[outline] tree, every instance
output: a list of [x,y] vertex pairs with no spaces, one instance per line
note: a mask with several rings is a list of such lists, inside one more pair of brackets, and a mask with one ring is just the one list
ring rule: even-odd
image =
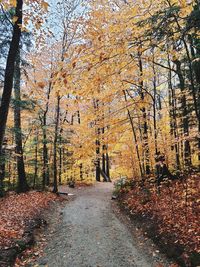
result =
[[20,83],[21,77],[20,58],[20,47],[19,49],[16,58],[15,66],[14,79],[14,97],[15,95],[14,104],[14,121],[15,141],[16,146],[15,150],[17,161],[18,181],[18,188],[17,190],[19,193],[28,191],[29,187],[27,183],[26,177],[24,160],[23,151],[22,139],[21,118],[21,104]]
[[17,19],[14,24],[13,29],[13,33],[8,54],[5,72],[4,85],[0,109],[0,156],[2,155],[2,151],[3,141],[4,138],[7,119],[11,97],[13,85],[14,69],[17,54],[18,48],[19,50],[19,45],[21,34],[22,17],[23,1],[24,0],[17,0],[17,3],[15,11],[15,16]]

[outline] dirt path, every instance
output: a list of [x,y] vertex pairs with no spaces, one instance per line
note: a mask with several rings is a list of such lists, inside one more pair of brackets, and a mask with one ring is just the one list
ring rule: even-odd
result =
[[38,261],[38,266],[59,267],[126,267],[135,266],[148,267],[157,265],[155,258],[147,253],[137,245],[138,241],[133,239],[132,235],[124,223],[118,219],[112,209],[112,202],[111,198],[112,190],[112,184],[108,183],[103,183],[78,191],[76,199],[66,204],[63,210],[63,217],[62,221],[57,227],[56,233],[54,234],[45,251],[46,256]]

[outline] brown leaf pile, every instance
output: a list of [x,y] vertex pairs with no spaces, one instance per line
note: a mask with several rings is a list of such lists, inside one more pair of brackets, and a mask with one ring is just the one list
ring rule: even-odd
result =
[[43,209],[48,207],[48,206],[51,201],[55,201],[57,197],[54,194],[45,192],[38,192],[32,191],[27,193],[18,195],[14,193],[7,197],[0,199],[0,248],[7,248],[11,246],[16,240],[21,239],[26,228],[39,214]]
[[174,237],[174,242],[185,247],[187,251],[195,251],[200,253],[200,229],[199,225],[200,219],[200,181],[199,176],[194,175],[183,181],[179,181],[163,184],[160,189],[160,193],[159,194],[155,185],[150,187],[142,188],[136,187],[125,194],[124,201],[124,203],[129,209],[133,215],[138,215],[147,216],[153,221],[157,222],[159,234],[169,235]]

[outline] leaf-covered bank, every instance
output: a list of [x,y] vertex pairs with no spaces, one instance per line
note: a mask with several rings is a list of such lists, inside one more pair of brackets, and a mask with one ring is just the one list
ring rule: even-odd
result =
[[199,223],[200,219],[199,198],[199,175],[193,175],[181,181],[167,182],[167,181],[160,186],[159,193],[156,185],[148,184],[143,185],[130,182],[126,182],[118,189],[120,206],[130,214],[133,221],[138,223],[138,226],[142,228],[146,234],[154,240],[156,244],[158,244],[162,252],[164,252],[170,258],[175,259],[180,266],[191,266],[195,267],[200,265],[200,232]]
[[59,198],[55,195],[51,193],[47,193],[33,191],[28,193],[19,195],[12,193],[8,196],[0,200],[0,261],[0,266],[9,266],[13,264],[18,254],[34,243],[34,237],[33,233],[35,228],[40,227],[41,225],[46,223],[42,216],[42,211],[50,206],[51,203],[57,201]]

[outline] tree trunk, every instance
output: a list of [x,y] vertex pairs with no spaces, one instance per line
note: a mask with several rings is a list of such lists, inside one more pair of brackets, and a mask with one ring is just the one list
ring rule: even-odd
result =
[[[4,186],[5,170],[5,150],[6,149],[2,148],[1,158],[2,157],[0,160],[0,197],[3,197],[4,195]],[[5,138],[4,140],[4,144],[6,145]]]
[[17,161],[18,182],[18,186],[17,190],[19,193],[28,191],[29,188],[27,182],[26,178],[24,161],[23,152],[22,140],[21,119],[21,103],[20,82],[21,77],[20,62],[20,51],[19,49],[16,58],[16,60],[14,78],[14,95],[15,99],[14,104],[14,120],[15,140],[15,146],[16,144],[15,150]]
[[14,70],[15,62],[17,54],[19,48],[19,44],[21,35],[21,29],[19,25],[22,25],[22,16],[23,0],[17,0],[17,5],[15,11],[15,16],[17,20],[14,25],[13,30],[13,34],[9,50],[7,59],[5,72],[4,85],[1,103],[0,110],[0,159],[2,156],[2,149],[3,141],[5,133],[6,126],[8,114],[12,91],[13,85]]
[[[139,167],[140,171],[141,177],[143,177],[142,165],[141,162],[140,155],[139,151],[137,138],[134,126],[132,117],[131,116],[129,108],[127,106],[127,111],[130,122],[133,135],[135,146],[137,156],[138,160]],[[127,98],[126,93],[127,92],[123,91],[125,99],[126,103],[127,102]]]
[[63,184],[62,183],[62,177],[61,179],[62,171],[62,164],[63,166],[62,161],[62,157],[63,159],[62,152],[63,152],[62,145],[62,132],[60,129],[59,140],[59,185]]
[[80,179],[82,182],[83,178],[83,165],[82,162],[79,166],[80,170]]
[[58,191],[58,187],[57,170],[57,149],[58,133],[59,122],[60,112],[60,97],[58,93],[57,98],[57,103],[55,115],[55,129],[54,140],[53,157],[53,161],[54,175],[53,192],[53,193],[57,193]]
[[96,181],[100,181],[100,143],[99,139],[100,133],[100,128],[98,128],[97,131],[96,147]]
[[98,114],[99,100],[94,99],[93,101],[94,103],[94,109],[97,117],[96,124],[96,157],[95,161],[96,173],[96,181],[99,181],[100,183],[100,129],[98,125],[99,117],[98,119]]
[[[106,162],[105,153],[106,147],[104,143],[104,136],[105,130],[103,126],[102,131],[102,143],[103,141],[102,150],[102,170],[106,175]],[[105,178],[104,181],[106,181]],[[103,119],[104,121],[104,118]]]
[[183,130],[185,139],[184,146],[184,164],[186,168],[189,168],[191,165],[191,153],[189,140],[187,139],[189,135],[189,125],[188,110],[186,97],[185,90],[185,82],[181,69],[181,62],[177,60],[173,62],[176,64],[176,69],[177,73],[180,83],[181,95],[182,93],[181,100],[182,117],[183,121]]
[[157,133],[157,129],[156,114],[157,116],[156,111],[156,102],[157,90],[157,86],[156,73],[154,61],[154,54],[153,57],[153,75],[154,73],[153,82],[153,92],[154,90],[153,97],[153,118],[154,132],[154,136],[155,152],[156,156],[158,154],[158,150]]
[[36,185],[36,181],[38,176],[38,131],[36,130],[35,145],[35,164],[34,169],[35,167],[34,174],[34,178],[33,187],[34,189]]
[[109,182],[111,182],[110,175],[110,163],[108,151],[106,153],[106,174],[109,179]]
[[105,154],[103,151],[102,156],[102,170],[105,174],[106,172],[106,161]]
[[[195,73],[196,83],[197,101],[198,111],[195,113],[198,113],[198,120],[197,118],[198,124],[198,135],[197,139],[198,141],[197,145],[198,155],[198,168],[200,172],[200,55],[200,49],[196,48],[196,52],[194,49],[194,44],[195,38],[193,41],[193,37],[190,35],[189,34],[190,41],[190,43],[192,58],[196,60],[194,60],[192,65],[194,73]],[[197,2],[199,2],[198,5],[199,11],[200,9],[200,1]],[[197,41],[198,43],[198,38]]]
[[49,185],[49,178],[48,161],[48,152],[47,143],[47,139],[46,126],[47,128],[46,119],[46,114],[45,112],[43,119],[43,127],[42,125],[43,131],[43,165],[42,178],[43,176],[42,183],[42,187],[44,191],[46,185]]
[[169,99],[170,114],[170,124],[171,134],[173,137],[175,143],[174,148],[175,148],[176,166],[177,169],[180,170],[180,159],[179,150],[179,146],[177,142],[178,133],[177,130],[177,118],[176,109],[175,96],[175,92],[173,88],[172,81],[172,73],[171,71],[170,58],[168,53],[168,64],[169,68],[168,81]]
[[[47,138],[47,115],[49,108],[49,103],[50,95],[52,87],[52,82],[50,81],[48,90],[47,95],[47,100],[45,110],[43,116],[42,122],[43,138],[43,170],[42,175],[43,179],[42,180],[42,186],[44,191],[46,184],[48,187],[50,183],[49,170],[49,165],[48,167],[49,160],[48,155]],[[51,72],[51,77],[50,77],[52,80],[53,75]]]
[[[79,167],[80,171],[80,179],[82,182],[83,178],[83,163],[80,163]],[[80,111],[78,109],[77,113],[78,119],[78,123],[80,126],[81,122]],[[82,147],[81,145],[80,148]]]
[[151,174],[150,173],[150,160],[149,151],[148,136],[148,132],[147,117],[146,110],[144,102],[144,98],[145,98],[143,86],[144,86],[143,77],[143,68],[141,56],[142,56],[141,52],[138,52],[139,64],[140,76],[140,80],[139,84],[140,88],[140,94],[141,100],[143,104],[143,106],[141,110],[142,111],[143,119],[143,137],[144,151],[145,169],[147,175]]

